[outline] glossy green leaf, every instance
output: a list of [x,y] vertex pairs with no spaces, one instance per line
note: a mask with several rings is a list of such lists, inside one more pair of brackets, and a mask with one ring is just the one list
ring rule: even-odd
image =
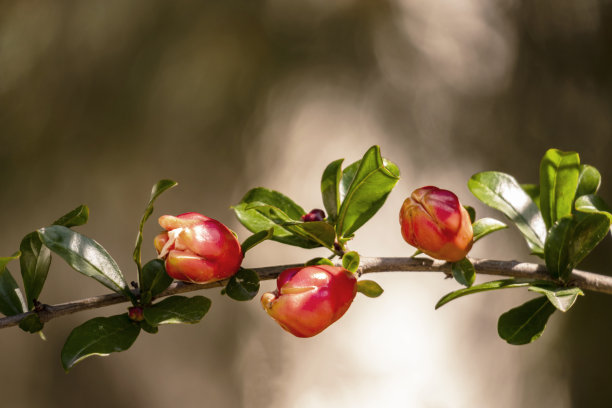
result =
[[140,286],[141,294],[141,300],[143,304],[147,304],[151,301],[153,297],[159,294],[169,287],[173,280],[173,278],[168,275],[165,270],[164,261],[157,259],[153,259],[144,265],[142,269],[142,278]]
[[156,326],[163,324],[176,324],[183,323],[194,324],[199,322],[209,310],[212,302],[207,298],[203,296],[186,297],[182,296],[171,296],[152,306],[144,309],[144,316],[149,325]]
[[141,249],[143,238],[142,234],[145,223],[152,213],[154,209],[153,205],[156,199],[164,192],[178,184],[178,183],[172,180],[162,179],[153,186],[151,191],[150,198],[144,211],[139,225],[137,237],[133,254],[133,259],[137,265],[138,271],[139,281],[142,281]]
[[53,222],[53,225],[61,225],[69,228],[71,227],[83,225],[87,223],[89,215],[89,208],[85,205],[81,205],[76,208]]
[[529,196],[531,198],[538,208],[540,207],[540,189],[539,185],[535,184],[521,184],[520,186]]
[[226,294],[232,299],[240,301],[247,301],[253,299],[258,294],[260,287],[260,283],[259,276],[253,270],[241,268],[231,277],[225,289]]
[[344,160],[345,159],[339,159],[330,163],[326,168],[323,173],[321,181],[321,190],[323,203],[329,220],[332,224],[336,220],[341,201],[340,200],[340,195],[339,188],[342,175],[342,171],[341,166]]
[[20,266],[28,309],[31,310],[33,306],[33,300],[39,298],[41,292],[47,277],[51,261],[51,253],[47,247],[42,244],[37,232],[32,232],[25,236],[21,242],[20,247],[21,254],[20,261]]
[[310,260],[305,263],[305,266],[321,265],[325,265],[334,266],[334,264],[330,259],[321,257],[317,257]]
[[550,229],[545,245],[545,260],[548,271],[552,277],[566,282],[571,274],[573,266],[571,264],[569,245],[573,237],[574,222],[571,216],[559,219]]
[[342,170],[341,178],[339,188],[339,192],[340,204],[343,202],[347,194],[355,176],[361,164],[361,159],[351,164]]
[[27,316],[19,322],[19,327],[26,332],[34,334],[39,332],[43,329],[44,325],[41,321],[40,318],[37,314],[34,313]]
[[541,335],[549,318],[556,309],[548,300],[546,296],[542,296],[532,300],[501,315],[498,321],[498,332],[501,338],[514,345],[521,345],[530,343],[538,339]]
[[609,233],[611,219],[608,214],[602,213],[579,213],[574,214],[574,223],[572,239],[569,248],[569,252],[572,268],[577,266],[599,243]]
[[548,285],[543,285],[539,286],[533,286],[529,287],[529,290],[535,292],[545,295],[551,304],[559,310],[565,312],[573,306],[578,296],[584,296],[583,291],[577,287],[559,287]]
[[595,167],[588,165],[580,165],[580,171],[579,175],[578,184],[575,196],[580,197],[585,195],[596,194],[599,189],[601,182],[601,176],[599,172]]
[[360,258],[358,253],[354,251],[349,251],[343,255],[342,262],[342,264],[343,268],[353,273],[356,273],[359,267],[360,262]]
[[[0,266],[0,312],[6,316],[11,316],[22,313],[27,311],[25,300],[15,280],[6,266],[6,262]],[[8,259],[6,258],[0,258],[1,260]]]
[[575,204],[575,209],[581,212],[592,213],[603,213],[612,219],[612,208],[605,203],[603,199],[596,195],[585,195],[576,199]]
[[263,230],[253,234],[246,239],[241,245],[243,256],[249,250],[262,242],[266,240],[271,239],[274,234],[274,230],[275,229],[271,228],[267,230]]
[[473,241],[476,242],[485,236],[496,231],[507,228],[507,225],[502,222],[492,218],[483,218],[473,222],[472,228],[473,226]]
[[543,255],[544,243],[546,239],[547,229],[541,215],[540,211],[531,198],[524,191],[512,176],[499,172],[490,171],[474,174],[468,182],[468,187],[475,196],[485,204],[500,211],[514,222],[524,236],[533,254]]
[[39,236],[44,245],[64,259],[72,268],[79,272],[96,280],[115,292],[123,294],[129,299],[135,299],[129,288],[119,268],[114,260],[103,247],[94,240],[62,226],[57,225],[40,229],[38,231]]
[[377,283],[373,281],[369,280],[359,280],[357,283],[357,291],[363,294],[368,297],[373,298],[379,297],[384,291],[382,287]]
[[437,303],[435,307],[437,309],[449,302],[458,298],[468,295],[481,292],[502,289],[510,288],[525,287],[531,284],[527,281],[522,281],[514,279],[506,279],[502,280],[499,280],[487,282],[477,285],[451,292],[441,298]]
[[470,206],[464,205],[463,207],[465,208],[468,213],[470,217],[470,222],[473,223],[475,222],[476,216],[476,212],[474,208]]
[[61,354],[62,365],[66,371],[70,370],[75,364],[88,357],[96,355],[101,356],[106,356],[113,352],[120,352],[129,349],[138,336],[140,329],[138,323],[132,321],[128,318],[127,313],[125,314],[108,317],[99,317],[89,320],[81,325],[72,330],[63,347]]
[[357,170],[354,175],[339,209],[336,230],[340,236],[345,237],[351,235],[371,218],[380,208],[399,179],[399,169],[395,164],[382,158],[378,146],[373,146],[364,155]]
[[540,165],[540,205],[541,211],[545,224],[548,229],[559,219],[571,214],[575,195],[577,189],[580,172],[580,160],[578,154],[574,152],[565,152],[555,149],[549,149],[545,154]]
[[457,262],[452,262],[452,270],[453,276],[457,282],[469,288],[472,286],[475,280],[476,273],[473,264],[466,258],[465,258]]

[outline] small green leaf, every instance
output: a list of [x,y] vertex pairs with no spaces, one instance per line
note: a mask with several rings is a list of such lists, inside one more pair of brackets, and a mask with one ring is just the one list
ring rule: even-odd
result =
[[270,228],[270,229],[257,232],[247,238],[241,245],[243,256],[249,250],[255,246],[266,240],[271,239],[274,233],[274,228]]
[[342,262],[342,264],[343,268],[353,273],[356,273],[359,267],[360,259],[359,255],[357,252],[353,251],[349,251],[343,255]]
[[542,296],[532,300],[501,315],[498,322],[498,332],[501,338],[514,345],[521,345],[530,343],[538,339],[542,333],[550,316],[556,309],[548,300],[546,296]]
[[611,223],[610,215],[605,213],[586,213],[578,212],[573,217],[573,228],[572,237],[569,248],[569,254],[572,268],[576,267],[605,237],[609,231]]
[[146,320],[143,320],[139,322],[141,329],[148,333],[153,334],[154,334],[158,333],[159,329],[157,326],[153,326],[149,324]]
[[537,206],[539,209],[540,207],[540,189],[539,185],[535,184],[520,184],[521,188],[525,191]]
[[43,329],[44,325],[41,321],[39,316],[34,313],[27,316],[19,322],[19,326],[21,329],[29,333],[38,333]]
[[596,195],[585,195],[578,198],[575,202],[575,208],[577,211],[589,213],[603,213],[612,219],[612,208],[606,204],[602,198]]
[[33,300],[39,298],[41,292],[47,277],[51,261],[51,253],[49,249],[42,244],[37,232],[32,232],[25,236],[21,242],[20,246],[20,250],[22,254],[20,258],[20,265],[28,309],[31,310],[33,306]]
[[212,302],[207,298],[203,296],[186,297],[182,296],[171,296],[152,306],[144,309],[144,316],[149,325],[156,326],[163,324],[174,324],[183,323],[194,324],[199,322],[209,310]]
[[134,296],[130,290],[119,268],[114,260],[102,246],[95,241],[68,228],[58,225],[39,229],[38,234],[44,245],[64,259],[76,271],[93,278],[112,290],[116,292],[124,295],[129,299],[133,300]]
[[89,208],[85,205],[81,205],[76,208],[53,222],[53,225],[59,225],[64,226],[68,228],[76,226],[84,225],[88,221],[89,213]]
[[379,297],[384,291],[382,287],[377,283],[371,280],[361,280],[357,282],[357,291],[363,294],[368,297],[373,298]]
[[11,261],[20,258],[21,252],[17,252],[9,257],[0,257],[0,312],[6,316],[11,316],[22,313],[27,311],[27,307],[20,289],[6,266]]
[[469,288],[472,286],[475,280],[476,273],[473,264],[466,258],[465,258],[457,262],[452,262],[452,270],[453,276],[457,282]]
[[575,195],[578,185],[578,181],[580,173],[580,160],[578,154],[574,152],[565,152],[555,149],[549,149],[545,154],[540,165],[540,207],[545,224],[548,229],[559,219],[563,217],[571,214]]
[[474,174],[468,182],[468,187],[475,196],[485,204],[500,211],[513,221],[524,236],[532,252],[540,256],[543,255],[547,229],[538,208],[530,197],[524,191],[512,176],[499,172],[490,171]]
[[99,317],[92,319],[73,329],[63,347],[61,354],[61,359],[64,370],[68,371],[77,363],[86,358],[94,355],[105,356],[113,352],[120,352],[129,349],[136,339],[140,331],[139,325],[129,319],[126,312],[125,314],[108,317]]
[[579,175],[578,184],[575,196],[580,197],[585,195],[596,194],[600,186],[601,182],[601,176],[599,172],[595,167],[588,165],[580,165],[580,171]]
[[476,212],[474,208],[470,206],[464,205],[463,207],[465,208],[468,213],[470,217],[470,222],[473,224],[475,222],[476,216]]
[[157,259],[153,259],[144,265],[142,269],[142,278],[140,286],[141,294],[141,299],[143,304],[148,304],[152,298],[165,290],[173,282],[173,278],[168,275],[165,270],[164,261]]
[[473,241],[476,242],[480,239],[489,234],[496,231],[507,228],[507,225],[502,222],[492,218],[483,218],[473,222],[472,228],[473,226],[473,235],[474,233]]
[[355,176],[361,164],[361,159],[351,164],[342,170],[342,173],[339,188],[339,194],[340,204],[343,202],[347,194]]
[[564,313],[573,306],[578,296],[584,296],[583,291],[577,287],[560,287],[548,285],[536,285],[529,287],[529,290],[535,292],[545,295],[553,306]]
[[[345,237],[351,235],[371,218],[380,208],[399,179],[399,169],[395,164],[382,158],[379,146],[372,146],[364,155],[343,199],[338,214],[336,230],[340,236]],[[341,188],[344,183],[344,173],[341,182]]]
[[573,236],[574,223],[572,217],[570,216],[558,219],[550,229],[545,245],[545,258],[547,269],[553,278],[567,281],[571,274],[572,268],[569,250],[569,246]]
[[330,259],[321,257],[317,257],[310,260],[305,263],[305,266],[321,265],[325,265],[334,266],[334,264]]
[[259,291],[260,286],[259,277],[253,270],[241,268],[231,277],[225,289],[227,295],[234,300],[243,301],[247,301],[253,299]]
[[332,162],[327,166],[323,173],[321,181],[321,190],[323,202],[328,218],[331,223],[334,223],[337,217],[339,207],[341,202],[340,197],[339,187],[342,176],[342,171],[341,166],[344,159],[340,159]]
[[502,280],[491,281],[454,291],[447,294],[440,299],[435,306],[435,310],[449,302],[458,298],[468,295],[481,292],[501,289],[523,287],[529,286],[531,282],[512,279],[506,279]]
[[178,183],[172,180],[162,179],[155,184],[152,188],[149,201],[145,209],[139,225],[137,237],[133,254],[133,259],[137,265],[138,271],[139,281],[142,281],[141,271],[142,273],[141,258],[141,249],[143,238],[142,234],[145,223],[152,213],[154,209],[153,205],[155,201],[162,193],[178,184]]

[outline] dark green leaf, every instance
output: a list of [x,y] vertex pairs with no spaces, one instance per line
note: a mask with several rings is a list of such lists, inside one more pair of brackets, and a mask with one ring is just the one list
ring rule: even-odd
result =
[[339,198],[340,204],[343,202],[347,194],[355,176],[361,164],[361,159],[344,168],[342,172],[339,188]]
[[11,261],[20,257],[20,252],[17,252],[9,257],[0,257],[0,312],[6,316],[10,316],[22,313],[28,311],[20,289],[6,266]]
[[231,277],[225,289],[227,295],[234,300],[243,301],[247,301],[253,299],[258,294],[260,286],[259,277],[253,270],[240,268],[238,272]]
[[565,152],[555,149],[549,149],[545,154],[540,165],[540,205],[541,211],[545,224],[548,229],[559,219],[571,214],[575,195],[577,189],[580,170],[580,160],[578,154],[574,152]]
[[557,309],[548,301],[547,297],[543,296],[532,300],[501,315],[498,322],[498,332],[500,336],[510,344],[517,345],[521,345],[530,343],[538,339],[542,333],[550,316]]
[[487,235],[493,232],[503,229],[507,228],[507,225],[502,222],[492,218],[483,218],[473,222],[472,226],[474,235],[473,240],[475,242]]
[[77,363],[86,358],[94,355],[105,356],[113,352],[120,352],[129,349],[138,336],[140,329],[138,323],[132,321],[128,318],[127,313],[125,314],[108,317],[98,317],[90,320],[75,328],[70,334],[63,347],[61,354],[61,359],[63,367],[67,371]]
[[310,260],[305,263],[305,266],[320,265],[325,265],[334,266],[334,264],[331,260],[327,258],[318,257]]
[[167,298],[160,302],[150,307],[144,309],[144,316],[149,325],[156,326],[163,324],[170,324],[185,323],[194,324],[199,322],[209,310],[212,302],[207,298],[203,296],[186,297],[182,296],[173,296]]
[[579,295],[584,296],[583,291],[577,287],[560,287],[545,285],[537,286],[536,285],[529,287],[529,290],[535,292],[545,295],[553,306],[563,312],[565,312],[571,308]]
[[580,165],[580,171],[576,193],[575,197],[580,197],[584,195],[596,194],[600,186],[601,182],[601,176],[599,172],[595,167],[588,165]]
[[475,222],[476,217],[476,213],[474,208],[470,206],[464,205],[463,207],[465,208],[468,213],[470,217],[470,222],[473,223]]
[[343,268],[353,273],[356,273],[359,267],[360,262],[360,258],[358,253],[354,251],[349,251],[343,255],[342,262],[342,264]]
[[437,309],[449,302],[458,298],[468,295],[485,291],[510,288],[525,287],[530,285],[530,282],[526,281],[521,281],[514,279],[506,279],[500,280],[492,281],[451,292],[441,298],[437,303],[435,307]]
[[142,269],[142,280],[140,286],[143,305],[149,303],[153,297],[164,291],[172,283],[173,278],[168,275],[165,270],[164,261],[157,259],[153,259],[144,265]]
[[141,271],[142,271],[141,262],[141,249],[143,237],[142,233],[145,223],[152,213],[154,209],[153,205],[155,201],[162,193],[178,184],[178,183],[172,180],[162,179],[155,184],[152,188],[149,201],[145,209],[139,225],[137,237],[133,254],[133,258],[138,268],[139,280],[140,282],[142,280]]
[[129,288],[119,268],[114,260],[102,246],[95,241],[68,228],[57,225],[37,230],[39,236],[44,245],[60,256],[75,270],[98,281],[115,292],[124,294],[129,299],[135,299]]
[[469,288],[473,285],[475,278],[476,274],[475,269],[472,263],[466,258],[465,258],[460,261],[452,263],[452,270],[453,276],[457,282]]
[[71,211],[60,218],[53,223],[53,225],[61,225],[69,228],[71,227],[83,225],[88,222],[89,212],[89,208],[85,205],[80,205],[80,206]]
[[331,223],[334,223],[337,217],[339,207],[341,202],[339,188],[340,182],[342,175],[341,166],[344,159],[340,159],[330,163],[323,172],[321,183],[322,200],[327,213],[328,218]]
[[569,250],[570,259],[572,268],[576,267],[599,243],[609,232],[611,219],[608,214],[602,213],[580,213],[574,214],[574,223],[572,239],[570,243]]
[[574,223],[571,216],[559,219],[551,228],[548,235],[545,246],[545,259],[547,268],[552,277],[566,281],[569,277],[573,267],[571,263],[569,247],[570,243],[573,238],[573,233]]
[[490,171],[474,174],[468,182],[468,187],[475,196],[485,204],[500,211],[513,221],[524,236],[531,250],[535,254],[542,255],[546,238],[547,229],[538,208],[530,197],[526,194],[513,177],[504,173]]
[[21,273],[23,281],[28,310],[31,310],[33,306],[33,300],[39,298],[41,292],[47,277],[51,261],[51,254],[48,248],[42,244],[37,232],[32,232],[24,237],[20,245],[21,256],[20,261]]
[[373,146],[364,155],[341,204],[339,211],[336,229],[339,235],[345,237],[352,234],[372,217],[380,208],[399,179],[399,169],[395,164],[382,158],[378,146]]
[[270,229],[257,232],[247,238],[241,245],[243,256],[249,250],[260,243],[268,239],[271,239],[274,233],[274,228],[270,228]]
[[384,291],[382,287],[377,283],[373,281],[369,280],[361,280],[357,282],[357,291],[363,294],[368,297],[373,298],[379,297]]
[[539,209],[540,205],[540,189],[539,185],[535,184],[520,184],[521,188],[525,191],[537,206]]
[[141,329],[148,333],[153,334],[154,334],[158,333],[159,329],[157,326],[153,326],[149,324],[146,320],[143,320],[139,322]]
[[27,316],[19,322],[19,327],[23,330],[30,333],[38,333],[43,329],[44,325],[41,321],[38,315],[34,313]]

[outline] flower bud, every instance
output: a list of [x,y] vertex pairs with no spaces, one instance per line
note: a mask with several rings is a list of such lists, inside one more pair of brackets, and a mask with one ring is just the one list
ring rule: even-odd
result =
[[326,215],[324,211],[320,209],[313,209],[307,214],[302,215],[301,217],[302,221],[307,222],[318,221],[322,221],[325,219]]
[[355,275],[341,267],[322,265],[285,269],[277,279],[277,291],[266,293],[261,297],[261,303],[268,314],[279,323],[282,328],[298,337],[310,337],[319,333],[336,321],[347,311],[356,294],[357,282]]
[[463,259],[471,248],[473,241],[473,232],[469,214],[460,203],[456,195],[450,191],[431,186],[427,186],[415,190],[410,197],[405,200],[400,211],[399,221],[400,221],[402,235],[405,241],[433,258],[454,262]]
[[232,232],[224,225],[218,221],[194,212],[177,216],[165,215],[159,218],[159,223],[166,231],[155,237],[154,244],[160,259],[165,259],[166,272],[172,277],[179,280],[197,283],[205,283],[230,277],[239,269],[243,256],[240,244]]
[[144,320],[143,308],[139,306],[133,306],[128,308],[128,316],[130,320],[134,321],[139,322]]

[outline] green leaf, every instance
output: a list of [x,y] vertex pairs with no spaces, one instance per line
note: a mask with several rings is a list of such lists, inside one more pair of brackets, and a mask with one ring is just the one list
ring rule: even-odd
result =
[[575,204],[575,209],[581,212],[592,213],[602,213],[606,215],[612,219],[612,209],[606,204],[602,198],[596,195],[585,195],[576,199]]
[[502,222],[492,218],[483,218],[474,222],[472,226],[474,235],[473,240],[475,242],[487,235],[496,231],[507,228],[507,225]]
[[157,259],[153,259],[144,265],[142,269],[142,278],[140,286],[141,294],[141,300],[143,304],[148,304],[152,298],[167,289],[173,281],[173,278],[168,275],[165,270],[164,261]]
[[529,290],[535,292],[545,295],[552,305],[562,312],[565,312],[573,306],[578,296],[584,296],[583,291],[577,287],[562,287],[541,285],[541,286],[534,285],[534,286],[529,287]]
[[20,261],[20,265],[28,309],[30,311],[33,307],[33,300],[39,298],[41,292],[47,277],[51,261],[51,253],[47,247],[42,244],[37,232],[32,232],[25,236],[21,242],[20,247],[21,254]]
[[339,198],[340,204],[343,202],[347,194],[352,183],[356,173],[360,166],[362,160],[360,159],[343,169],[340,182],[339,189]]
[[[371,218],[380,208],[399,179],[399,169],[395,164],[382,158],[379,146],[372,146],[364,155],[346,193],[339,210],[336,230],[340,236],[345,237],[351,235]],[[344,174],[340,184],[344,183]]]
[[472,286],[475,280],[476,273],[473,264],[466,258],[465,258],[457,262],[452,262],[452,270],[453,276],[457,282],[469,288]]
[[498,322],[498,332],[501,338],[514,345],[521,345],[530,343],[538,339],[542,333],[550,316],[557,309],[548,301],[547,297],[543,296],[532,300],[501,315]]
[[153,334],[154,334],[158,333],[159,329],[157,326],[153,326],[149,324],[146,320],[143,320],[139,322],[141,329],[148,333]]
[[463,207],[465,208],[468,213],[470,217],[470,222],[473,224],[475,221],[476,217],[476,213],[474,208],[470,206],[464,205]]
[[539,185],[535,184],[520,184],[521,188],[525,191],[534,202],[539,209],[540,207],[540,189]]
[[360,258],[358,253],[354,251],[349,251],[343,255],[342,262],[342,264],[343,268],[353,273],[356,273],[359,267],[360,262]]
[[572,268],[578,265],[601,241],[608,233],[611,221],[609,214],[601,213],[578,213],[573,216],[574,222],[572,237],[569,248],[570,259]]
[[579,175],[578,184],[575,196],[580,197],[585,195],[596,194],[600,186],[601,182],[601,176],[599,172],[595,167],[588,165],[580,165],[580,171]]
[[310,260],[305,263],[305,266],[322,265],[324,265],[335,266],[333,262],[330,259],[321,257],[317,257]]
[[90,320],[75,328],[70,334],[63,347],[61,354],[61,359],[64,370],[68,371],[77,363],[86,358],[94,355],[105,356],[113,352],[120,352],[129,349],[136,339],[140,331],[139,325],[128,318],[127,313],[109,317],[98,317]]
[[6,316],[10,316],[22,313],[28,311],[20,289],[6,266],[11,261],[20,257],[21,253],[19,251],[9,257],[0,257],[0,312]]
[[253,299],[258,294],[260,286],[259,277],[253,270],[241,268],[231,277],[225,289],[227,295],[234,300],[243,301],[247,301]]
[[139,281],[142,281],[141,249],[143,238],[142,234],[145,223],[152,213],[154,209],[153,205],[155,201],[162,193],[178,184],[178,183],[172,180],[162,179],[155,184],[152,188],[149,201],[145,209],[139,225],[137,237],[133,254],[133,259],[137,265],[138,271]]
[[266,240],[271,239],[274,233],[274,229],[272,228],[266,230],[258,231],[260,232],[255,233],[246,239],[241,245],[243,256],[249,250],[255,246]]
[[550,229],[545,245],[545,260],[548,271],[553,278],[567,281],[571,274],[572,268],[569,250],[570,243],[573,238],[574,221],[571,216],[559,219]]
[[163,324],[174,324],[183,323],[194,324],[199,322],[209,310],[212,302],[207,298],[203,296],[186,297],[182,296],[171,296],[152,306],[144,309],[144,316],[149,325],[156,326]]
[[35,313],[34,313],[27,316],[19,322],[19,327],[23,330],[29,333],[38,333],[43,329],[44,325],[41,321],[39,316]]
[[339,159],[330,163],[326,168],[323,173],[321,181],[321,190],[323,203],[327,213],[328,218],[331,223],[334,223],[337,217],[339,207],[341,202],[340,197],[339,187],[342,176],[342,171],[341,166],[344,160],[345,159]]
[[377,283],[371,280],[361,280],[357,282],[357,291],[363,294],[368,297],[373,298],[379,297],[384,291],[382,287]]
[[524,236],[531,250],[535,254],[542,255],[546,238],[547,229],[538,208],[530,197],[524,191],[512,176],[498,172],[489,171],[474,174],[468,182],[468,187],[475,196],[485,204],[500,211],[514,222]]
[[60,225],[64,226],[68,228],[76,226],[84,225],[88,221],[89,213],[89,208],[85,205],[81,205],[76,208],[53,222],[53,225]]
[[549,149],[545,154],[540,165],[540,205],[541,211],[545,224],[548,229],[559,219],[563,217],[571,214],[575,195],[577,189],[580,172],[580,162],[579,155],[574,152],[565,152],[555,149]]
[[449,302],[458,298],[468,295],[481,292],[501,289],[523,287],[529,286],[531,282],[512,279],[506,279],[502,280],[491,281],[477,285],[451,292],[442,297],[435,306],[435,310]]
[[102,246],[95,241],[68,228],[57,225],[40,229],[38,231],[39,236],[44,245],[64,259],[71,267],[77,271],[98,281],[115,292],[123,294],[129,299],[133,300],[134,296],[130,290],[119,268],[114,260]]

